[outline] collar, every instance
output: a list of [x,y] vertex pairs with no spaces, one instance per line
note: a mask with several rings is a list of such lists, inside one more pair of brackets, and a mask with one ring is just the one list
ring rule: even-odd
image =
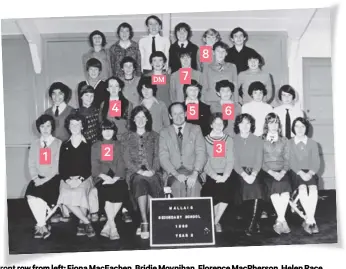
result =
[[199,104],[199,100],[197,99],[198,100],[194,100],[186,99],[185,103],[186,105],[189,104]]
[[[67,106],[68,105],[64,102],[63,102],[58,106],[59,108],[59,115]],[[56,105],[53,105],[52,110],[54,114],[57,107]]]
[[182,43],[184,46],[184,48],[186,48],[188,44],[188,40],[183,41],[185,42],[178,41],[179,48],[180,47]]
[[267,137],[266,135],[266,140],[270,142],[271,143],[277,142],[279,137],[278,134],[279,133],[276,133],[272,134],[268,132]]
[[96,82],[95,86],[93,86],[90,84],[88,80],[86,80],[86,84],[93,87],[95,89],[102,80],[100,79]]
[[120,100],[119,96],[119,94],[117,98],[114,98],[113,96],[113,98],[110,96],[109,100]]
[[[87,142],[84,136],[82,135],[80,135],[81,139],[82,142],[87,143]],[[71,141],[72,136],[72,134],[68,140],[69,141]]]
[[175,130],[176,134],[178,134],[179,130],[177,129],[181,127],[182,129],[181,128],[181,133],[185,132],[184,131],[184,127],[185,129],[186,122],[184,122],[184,124],[180,126],[178,126],[174,124],[173,125],[173,126]]
[[40,143],[41,147],[44,147],[44,142],[46,142],[47,147],[53,142],[55,138],[51,135],[46,139],[43,139],[43,136],[40,137]]
[[96,52],[94,48],[92,46],[89,51],[89,53],[98,53],[105,51],[104,52],[106,51],[104,47],[98,52]]
[[296,136],[294,137],[294,141],[296,145],[301,142],[305,144],[306,146],[308,138],[307,137],[305,134],[304,137],[301,139],[300,139]]
[[[153,96],[152,98],[153,102],[159,104],[159,101]],[[144,102],[145,98],[143,98],[142,102],[141,100],[141,106]]]
[[153,38],[151,37],[156,37],[154,38],[160,37],[160,34],[159,33],[155,35],[149,34],[148,37]]

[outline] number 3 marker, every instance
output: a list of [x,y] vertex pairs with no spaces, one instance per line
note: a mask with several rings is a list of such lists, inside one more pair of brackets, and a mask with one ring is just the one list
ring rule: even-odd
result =
[[213,145],[213,156],[216,157],[225,157],[225,141],[215,141]]
[[113,161],[113,145],[111,144],[102,144],[101,153],[101,160],[104,161]]
[[40,148],[40,165],[50,165],[51,163],[51,152],[50,148]]

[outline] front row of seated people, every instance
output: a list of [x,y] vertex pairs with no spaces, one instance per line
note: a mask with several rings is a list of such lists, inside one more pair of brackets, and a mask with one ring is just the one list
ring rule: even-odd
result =
[[[134,107],[130,113],[129,130],[117,138],[118,128],[114,122],[107,119],[102,120],[100,136],[93,144],[85,138],[87,129],[86,116],[77,111],[67,116],[64,125],[69,136],[64,142],[52,135],[56,129],[54,116],[45,114],[36,119],[36,126],[41,136],[30,145],[29,166],[32,180],[27,188],[26,195],[31,210],[36,220],[35,238],[47,238],[51,234],[50,227],[46,221],[46,214],[55,205],[61,205],[78,218],[77,235],[92,237],[96,235],[88,214],[100,211],[105,213],[107,220],[100,234],[113,240],[120,239],[115,222],[115,217],[122,208],[138,210],[142,219],[136,233],[144,239],[149,238],[150,233],[149,229],[148,210],[151,198],[164,197],[164,186],[170,186],[174,197],[212,197],[214,206],[215,232],[222,232],[220,220],[228,204],[242,205],[244,209],[245,231],[249,236],[260,231],[259,222],[263,201],[271,200],[277,216],[273,229],[278,234],[289,233],[290,229],[285,217],[291,191],[298,188],[300,200],[306,214],[306,218],[303,223],[303,229],[310,234],[319,232],[314,216],[318,198],[318,178],[317,173],[320,167],[320,161],[317,142],[307,137],[310,122],[299,116],[292,123],[293,138],[288,139],[283,135],[280,117],[275,112],[270,112],[265,116],[262,128],[256,124],[257,119],[248,113],[240,113],[234,120],[234,138],[226,133],[229,121],[224,120],[219,110],[209,116],[209,133],[204,137],[200,126],[186,121],[186,104],[178,102],[169,105],[168,112],[172,124],[164,128],[158,133],[153,130],[153,120],[150,111],[143,105]],[[113,159],[109,161],[102,160],[101,151],[103,144],[112,144],[114,149]],[[214,157],[213,146],[216,141],[225,141],[225,157]],[[40,164],[40,151],[43,147],[51,150],[51,161],[49,165]],[[226,92],[227,82],[222,82],[216,88],[222,99]],[[261,128],[261,136],[255,136],[257,128]],[[83,94],[82,103],[89,104]],[[54,98],[54,90],[50,95]]]

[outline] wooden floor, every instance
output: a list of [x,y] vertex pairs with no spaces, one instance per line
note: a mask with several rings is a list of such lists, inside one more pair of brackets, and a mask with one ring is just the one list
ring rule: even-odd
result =
[[[52,224],[52,235],[46,240],[38,240],[33,238],[33,230],[34,220],[26,202],[23,198],[18,200],[8,200],[9,249],[11,254],[45,253],[103,251],[127,250],[150,249],[149,240],[142,240],[134,234],[136,228],[134,223],[124,224],[119,217],[116,221],[120,236],[120,240],[111,241],[99,235],[104,223],[97,223],[93,225],[97,234],[95,238],[79,237],[76,236],[76,222]],[[273,232],[272,227],[274,218],[264,219],[261,220],[262,233],[251,237],[244,235],[241,226],[241,221],[234,220],[232,210],[227,210],[221,222],[223,224],[224,232],[220,234],[216,234],[216,247],[249,246],[274,245],[309,244],[332,243],[337,243],[336,200],[335,191],[321,191],[316,216],[316,220],[321,232],[316,235],[307,235],[301,227],[302,219],[296,215],[288,214],[287,218],[292,231],[290,234],[278,236]]]

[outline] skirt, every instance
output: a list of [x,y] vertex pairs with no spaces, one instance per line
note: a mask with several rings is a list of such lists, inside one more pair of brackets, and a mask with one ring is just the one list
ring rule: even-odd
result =
[[[305,185],[307,186],[314,185],[318,186],[318,181],[319,179],[317,175],[315,174],[309,181],[305,181],[298,175],[294,172],[293,171],[291,172],[292,176],[292,182],[294,189],[296,189],[301,185]],[[308,172],[310,170],[308,169],[302,169],[304,172]]]
[[[213,205],[215,205],[221,202],[224,203],[231,203],[232,201],[232,192],[231,177],[230,177],[223,183],[217,183],[213,178],[208,175],[206,177],[206,183],[202,186],[201,195],[203,197],[212,197],[213,199]],[[220,175],[224,175],[221,173],[217,174]]]
[[156,198],[164,197],[163,187],[163,183],[160,176],[157,174],[155,174],[151,177],[147,177],[137,174],[133,174],[130,178],[130,189],[134,198],[137,199],[142,196],[146,195],[150,195],[151,197]]
[[98,193],[99,200],[108,201],[112,203],[121,203],[129,200],[128,188],[127,184],[125,180],[119,180],[115,182],[116,183],[103,185],[102,182],[97,183],[96,186]]
[[60,195],[58,201],[59,204],[63,204],[69,206],[76,206],[88,209],[90,209],[88,196],[90,191],[93,186],[92,179],[93,178],[89,177],[81,183],[78,187],[74,188],[70,187],[65,181],[61,180],[60,187]]
[[290,174],[290,171],[287,172],[283,178],[279,181],[275,180],[272,176],[262,169],[259,174],[260,180],[262,181],[264,188],[264,192],[267,199],[273,194],[280,194],[285,192],[289,192],[289,194],[292,190]]
[[58,196],[59,198],[59,193],[60,177],[56,174],[54,177],[47,182],[42,185],[36,187],[34,181],[31,181],[28,186],[26,190],[25,196],[29,195],[35,197],[40,198],[46,202],[49,206],[53,206],[57,204]]

